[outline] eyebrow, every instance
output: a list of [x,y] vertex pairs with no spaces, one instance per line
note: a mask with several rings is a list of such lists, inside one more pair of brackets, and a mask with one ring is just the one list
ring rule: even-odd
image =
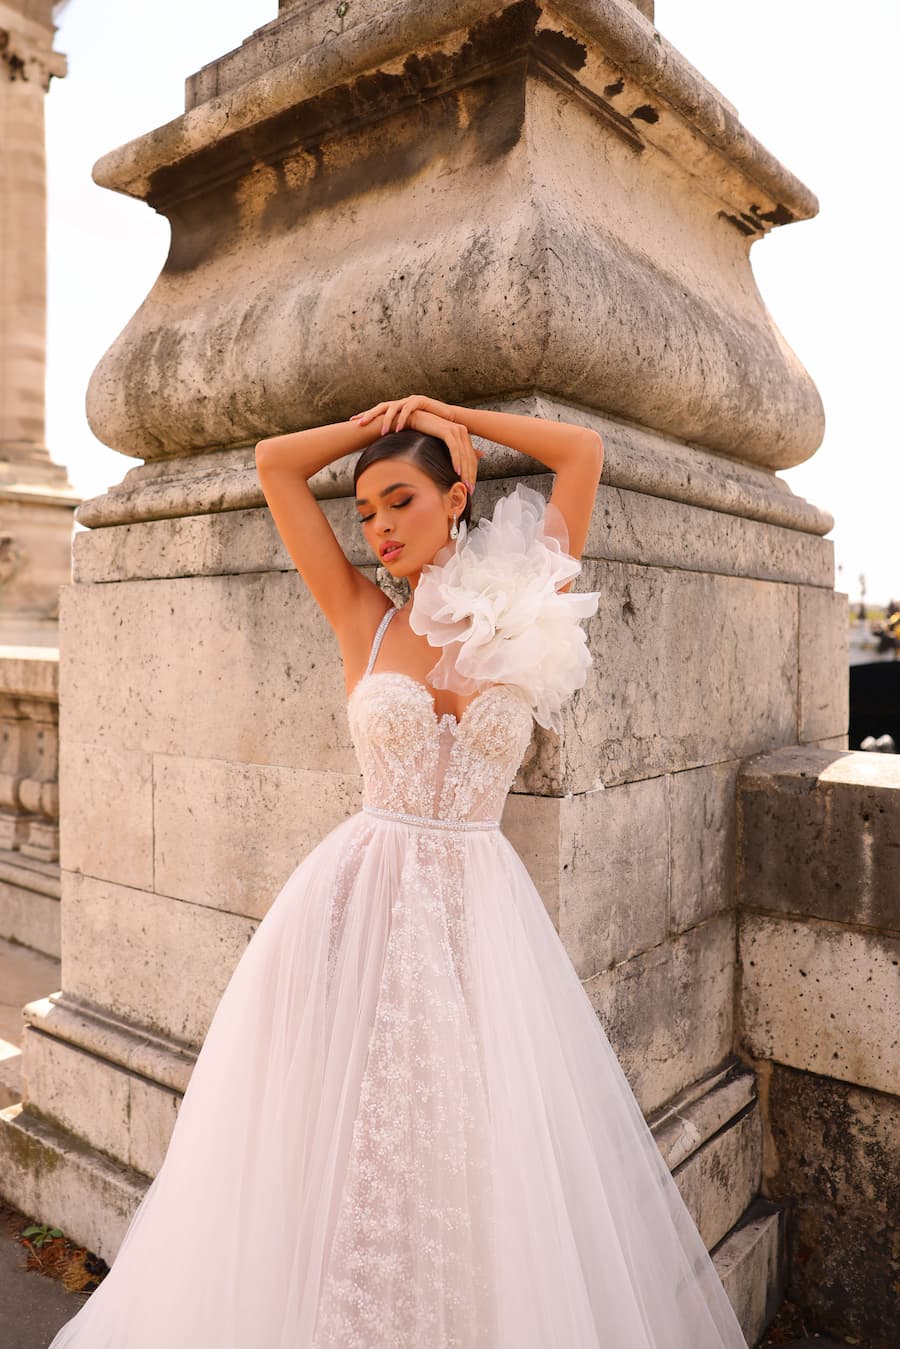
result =
[[[415,485],[405,482],[397,482],[385,488],[379,495],[382,499],[392,491],[399,487],[413,488]],[[360,498],[356,497],[356,506],[369,505],[369,500],[365,498]]]

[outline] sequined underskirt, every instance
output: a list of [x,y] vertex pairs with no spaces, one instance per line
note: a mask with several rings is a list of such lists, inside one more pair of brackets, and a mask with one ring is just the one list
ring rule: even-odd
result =
[[362,810],[333,829],[289,875],[238,963],[211,1023],[179,1110],[164,1163],[134,1214],[109,1274],[49,1349],[602,1349],[747,1349],[714,1266],[670,1176],[611,1046],[519,855],[498,828],[434,829]]

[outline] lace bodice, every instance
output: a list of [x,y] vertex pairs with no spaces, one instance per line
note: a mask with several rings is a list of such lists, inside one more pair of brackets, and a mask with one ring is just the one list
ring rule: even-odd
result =
[[532,737],[532,712],[520,689],[503,683],[486,688],[467,706],[459,722],[452,713],[437,715],[428,685],[399,671],[373,671],[381,639],[396,609],[388,609],[375,634],[367,668],[347,699],[349,728],[364,778],[364,805],[435,819],[472,820],[499,819],[508,793]]

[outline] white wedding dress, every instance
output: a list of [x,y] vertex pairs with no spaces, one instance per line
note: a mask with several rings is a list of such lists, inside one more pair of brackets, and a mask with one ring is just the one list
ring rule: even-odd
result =
[[364,807],[327,834],[288,877],[244,952],[216,1010],[181,1104],[165,1160],[133,1217],[108,1276],[51,1343],[56,1349],[748,1349],[737,1318],[600,1023],[521,858],[498,827],[504,802],[532,736],[532,713],[521,688],[497,683],[480,692],[461,718],[436,714],[428,686],[401,672],[373,668],[393,607],[376,629],[367,669],[348,699],[349,725],[364,777]]

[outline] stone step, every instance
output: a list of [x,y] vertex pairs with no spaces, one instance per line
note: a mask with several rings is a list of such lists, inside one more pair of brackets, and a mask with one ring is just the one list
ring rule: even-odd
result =
[[758,1196],[735,1226],[711,1252],[714,1263],[740,1323],[749,1346],[757,1345],[767,1326],[771,1323],[784,1296],[787,1282],[785,1228],[785,1215],[782,1207]]
[[70,1239],[112,1263],[133,1212],[147,1188],[147,1177],[107,1159],[72,1134],[68,1134],[18,1103],[0,1109],[0,1196],[35,1221],[59,1225]]
[[[758,1112],[753,1075],[731,1064],[702,1083],[696,1084],[654,1122],[654,1134],[670,1166],[675,1159],[674,1178],[710,1250],[715,1264],[750,1345],[756,1344],[785,1294],[783,1216],[781,1208],[753,1193],[758,1180]],[[126,1227],[149,1182],[147,1175],[96,1151],[81,1138],[19,1102],[0,1111],[0,1183],[3,1198],[38,1221],[55,1223],[71,1238],[112,1264]]]
[[[0,1107],[15,1103],[23,1099],[22,1066],[23,1007],[30,1000],[58,988],[60,981],[60,963],[58,959],[17,941],[0,938]],[[8,888],[4,884],[0,854],[0,920],[5,912],[4,901]],[[59,906],[58,900],[52,902]]]

